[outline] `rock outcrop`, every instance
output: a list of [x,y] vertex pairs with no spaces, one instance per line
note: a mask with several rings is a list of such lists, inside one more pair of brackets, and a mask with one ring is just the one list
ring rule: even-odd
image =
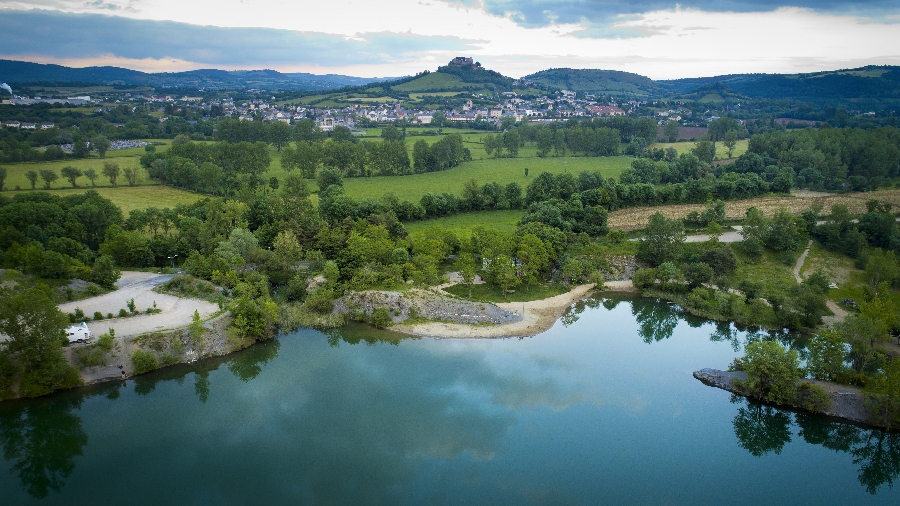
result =
[[[828,394],[832,405],[821,413],[854,422],[868,424],[870,419],[868,411],[865,407],[864,396],[861,390],[855,387],[811,379],[805,379],[801,381],[822,387]],[[731,372],[705,368],[698,371],[693,372],[693,376],[704,383],[736,394],[743,395],[742,391],[734,385],[733,380],[737,379],[742,381],[746,380],[746,373],[742,371]],[[794,408],[803,409],[800,405],[789,405]]]

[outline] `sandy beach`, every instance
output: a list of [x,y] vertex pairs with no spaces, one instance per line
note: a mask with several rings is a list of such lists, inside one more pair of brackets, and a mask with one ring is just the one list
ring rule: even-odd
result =
[[[545,299],[526,302],[495,303],[495,305],[508,311],[523,313],[523,319],[517,322],[497,325],[477,325],[443,322],[431,322],[412,325],[400,324],[393,326],[392,330],[421,337],[474,339],[481,338],[523,337],[539,334],[550,329],[573,303],[587,296],[594,287],[594,284],[584,284],[576,287],[566,293]],[[612,281],[604,283],[607,291],[633,291],[632,281]]]

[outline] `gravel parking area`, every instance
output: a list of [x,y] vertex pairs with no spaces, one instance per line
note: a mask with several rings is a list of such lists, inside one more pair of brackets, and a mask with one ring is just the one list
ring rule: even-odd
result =
[[135,316],[98,321],[89,321],[88,325],[95,336],[105,332],[109,328],[114,328],[116,337],[132,336],[155,331],[174,329],[184,327],[191,322],[195,310],[199,311],[201,318],[205,320],[219,309],[217,305],[203,300],[182,298],[153,292],[153,288],[164,283],[173,277],[170,273],[165,275],[153,273],[125,271],[116,284],[117,290],[104,295],[67,303],[57,306],[62,312],[70,313],[79,307],[89,318],[98,311],[105,316],[109,313],[117,315],[120,309],[127,308],[127,302],[133,298],[137,309],[143,313],[155,303],[161,313]]

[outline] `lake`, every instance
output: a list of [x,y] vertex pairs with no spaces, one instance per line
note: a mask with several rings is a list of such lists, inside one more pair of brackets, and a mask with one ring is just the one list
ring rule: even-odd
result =
[[165,369],[127,382],[99,385],[34,400],[0,403],[0,503],[13,504],[486,504],[899,504],[900,487],[891,488],[900,473],[900,435],[752,403],[695,380],[690,373],[703,367],[726,368],[750,340],[775,338],[802,351],[802,337],[749,331],[692,317],[665,301],[624,297],[591,299],[575,305],[553,328],[537,337],[487,340],[413,339],[355,324],[329,333],[305,329],[227,357]]

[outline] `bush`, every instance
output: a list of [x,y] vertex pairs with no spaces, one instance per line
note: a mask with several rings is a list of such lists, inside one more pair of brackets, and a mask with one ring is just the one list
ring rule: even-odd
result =
[[330,313],[334,307],[334,295],[331,290],[320,287],[311,292],[305,303],[305,305],[311,310],[321,314]]
[[748,395],[767,401],[778,403],[790,403],[796,399],[797,391],[797,383],[802,375],[797,351],[785,349],[778,341],[763,340],[748,344],[745,348],[746,352],[743,361],[747,376],[746,387]]
[[640,290],[644,290],[653,286],[656,278],[656,270],[652,268],[647,268],[645,269],[638,269],[633,273],[632,281],[633,285]]
[[126,317],[128,316],[128,312],[123,308],[119,310],[118,317]]
[[152,353],[141,350],[137,350],[132,354],[131,359],[134,369],[134,374],[137,375],[143,374],[154,370],[158,368],[158,362],[156,356]]
[[390,312],[386,307],[379,307],[374,310],[371,315],[371,323],[377,327],[382,328],[386,328],[390,326],[394,323],[391,317]]
[[100,312],[99,311],[95,311],[93,317],[93,318],[95,321],[99,321],[104,319],[104,315]]
[[114,329],[109,328],[107,333],[105,333],[99,336],[96,345],[107,352],[111,351],[113,347],[114,341]]
[[815,413],[822,413],[831,406],[831,399],[828,393],[823,387],[806,382],[802,382],[797,390],[797,401],[802,408]]

